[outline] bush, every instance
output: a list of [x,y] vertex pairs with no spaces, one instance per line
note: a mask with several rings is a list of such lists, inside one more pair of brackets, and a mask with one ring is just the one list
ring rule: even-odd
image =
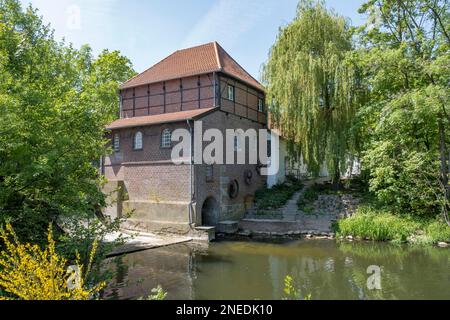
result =
[[319,196],[319,192],[317,188],[316,189],[317,184],[305,190],[301,197],[299,199],[297,203],[298,207],[299,210],[304,212],[309,214],[312,210],[312,204],[317,200]]
[[[68,272],[68,261],[56,253],[55,244],[51,227],[48,228],[48,245],[46,249],[42,250],[38,245],[24,244],[20,243],[11,226],[7,225],[5,230],[0,230],[0,238],[4,244],[5,250],[1,252],[0,261],[0,299],[37,300],[87,300],[91,299],[104,287],[103,283],[86,289],[84,273],[89,275],[90,265],[84,270],[83,266],[77,263],[73,270],[79,273]],[[91,254],[92,258],[95,254],[95,249],[95,244]]]
[[256,206],[258,210],[263,210],[278,209],[284,206],[293,196],[293,195],[303,187],[302,181],[290,178],[285,183],[274,186],[272,189],[264,188],[261,189],[256,192],[255,197]]

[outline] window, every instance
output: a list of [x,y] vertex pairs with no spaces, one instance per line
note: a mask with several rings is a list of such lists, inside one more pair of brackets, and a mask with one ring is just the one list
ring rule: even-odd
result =
[[214,166],[212,165],[208,165],[206,168],[206,181],[209,182],[213,182],[214,180]]
[[258,100],[258,111],[260,112],[264,112],[264,100],[260,98]]
[[230,198],[233,199],[237,198],[239,194],[239,184],[237,180],[232,180],[234,181],[230,182],[228,189],[228,193]]
[[231,85],[228,85],[228,94],[227,96],[228,100],[235,101],[235,87]]
[[164,148],[171,148],[172,144],[172,134],[170,130],[169,129],[165,129],[162,134],[161,139],[161,147]]
[[240,152],[242,151],[241,146],[241,136],[236,135],[234,138],[234,148],[235,152]]
[[272,146],[271,135],[268,136],[267,145],[267,157],[270,158],[272,157]]
[[137,132],[134,137],[134,149],[137,150],[142,150],[143,148],[143,136],[142,132]]
[[114,152],[120,152],[120,134],[116,133],[114,136],[113,145]]

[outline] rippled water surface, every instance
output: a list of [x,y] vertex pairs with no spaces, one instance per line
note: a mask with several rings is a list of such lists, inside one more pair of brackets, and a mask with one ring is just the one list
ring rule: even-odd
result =
[[[161,285],[168,294],[168,299],[283,299],[284,278],[288,275],[292,276],[303,294],[312,294],[312,299],[450,299],[450,250],[441,248],[401,246],[386,243],[338,242],[322,240],[302,240],[279,243],[249,242],[218,242],[206,247],[182,245],[151,250],[127,255],[110,261],[110,267],[114,275],[113,279],[105,293],[105,298],[118,299],[134,299],[150,294],[151,289]],[[373,265],[381,267],[381,290],[368,290],[367,281],[371,274],[367,274],[368,267]]]

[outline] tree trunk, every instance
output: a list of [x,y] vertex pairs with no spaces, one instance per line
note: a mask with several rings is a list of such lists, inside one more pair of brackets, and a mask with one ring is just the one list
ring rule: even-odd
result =
[[440,171],[441,181],[444,191],[445,202],[443,206],[443,212],[444,218],[449,225],[450,225],[449,215],[448,217],[450,198],[450,186],[449,182],[450,166],[450,159],[447,158],[448,154],[450,156],[447,151],[446,142],[445,127],[442,120],[439,120],[439,125],[440,147],[440,160],[441,166]]
[[334,169],[332,181],[333,186],[335,190],[339,190],[340,186],[341,174],[339,166],[340,161],[338,160],[340,159],[335,159],[334,162]]

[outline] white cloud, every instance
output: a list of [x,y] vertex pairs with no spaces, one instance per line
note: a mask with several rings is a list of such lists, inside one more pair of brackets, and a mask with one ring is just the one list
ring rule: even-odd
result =
[[241,0],[219,0],[203,17],[194,27],[184,40],[182,46],[187,47],[213,41],[218,41],[226,47],[232,49],[239,39],[240,35],[248,31],[253,27],[261,20],[268,17],[276,1],[249,0],[245,1]]

